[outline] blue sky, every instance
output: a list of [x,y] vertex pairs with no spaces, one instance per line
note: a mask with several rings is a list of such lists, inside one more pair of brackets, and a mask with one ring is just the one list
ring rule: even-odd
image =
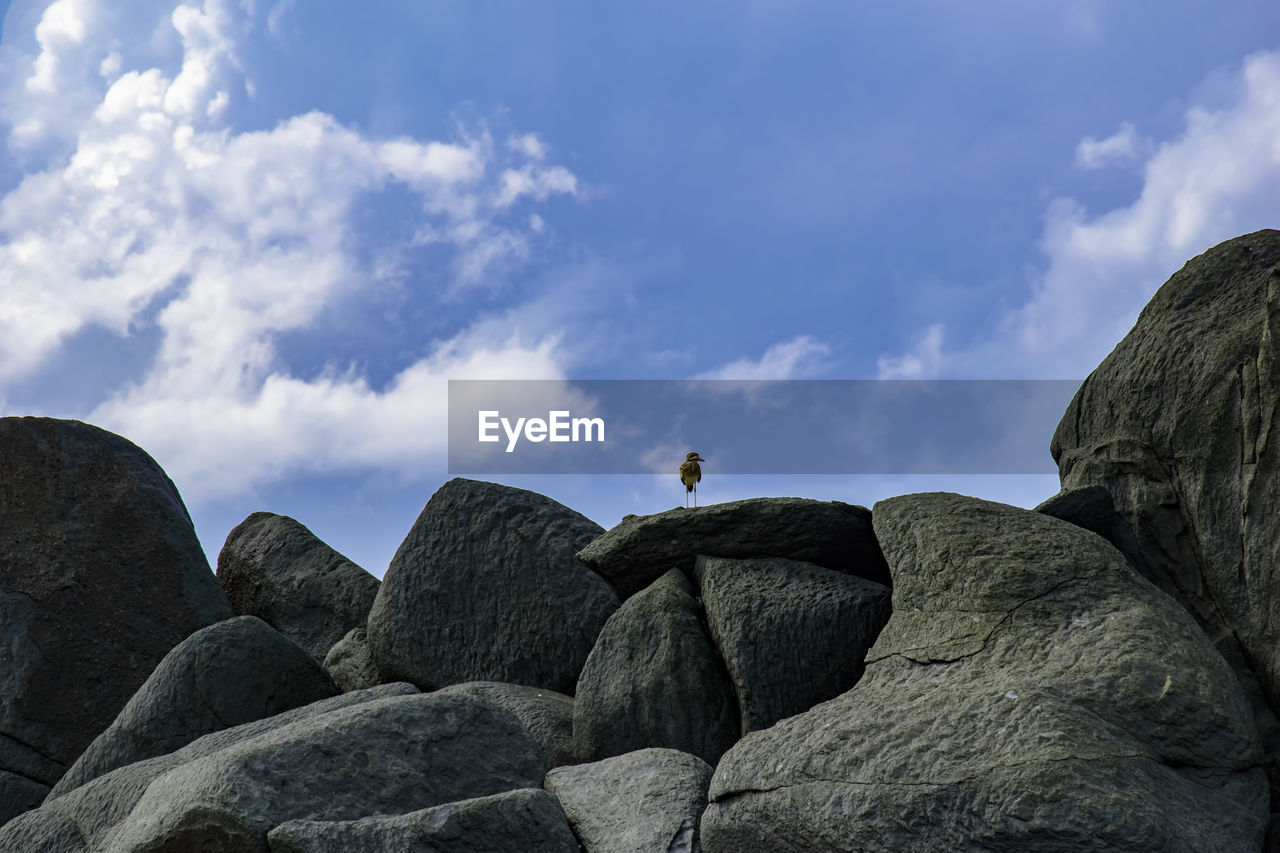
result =
[[[1280,7],[1272,1],[1133,3],[916,2],[498,3],[299,3],[294,0],[15,1],[7,5],[0,52],[0,414],[79,417],[125,435],[152,453],[179,485],[212,562],[228,529],[259,508],[293,515],[378,576],[445,471],[445,381],[450,378],[1083,378],[1125,333],[1154,289],[1190,257],[1233,235],[1280,224]],[[702,501],[788,493],[865,503],[900,492],[945,488],[1031,506],[1057,489],[1054,477],[715,477],[713,435],[689,437],[707,461]],[[674,459],[670,477],[510,477],[506,481],[551,495],[604,524],[681,503]]]

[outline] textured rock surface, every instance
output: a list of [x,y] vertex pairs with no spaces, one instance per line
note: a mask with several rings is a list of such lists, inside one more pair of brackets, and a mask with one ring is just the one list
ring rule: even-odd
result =
[[462,694],[488,700],[514,714],[542,749],[548,769],[573,762],[572,739],[573,698],[550,690],[496,682],[469,682],[436,690],[437,695]]
[[804,562],[773,558],[739,560],[699,556],[696,567],[710,634],[726,665],[737,696],[743,734],[769,726],[850,689],[862,675],[865,655],[889,617],[891,607],[889,587]]
[[506,793],[455,802],[399,816],[369,818],[344,822],[289,821],[272,830],[268,836],[271,853],[349,853],[353,851],[395,851],[401,853],[577,853],[578,844],[557,801],[541,789],[521,789]]
[[172,650],[110,725],[90,746],[55,786],[51,796],[60,795],[118,767],[174,751],[207,734],[284,712],[334,695],[335,687],[323,669],[298,645],[256,617],[246,616],[227,620],[197,631]]
[[1034,509],[1039,512],[1064,520],[1108,538],[1112,538],[1116,517],[1115,507],[1110,493],[1105,487],[1094,485],[1065,490],[1045,501]]
[[575,560],[574,554],[602,532],[600,527],[580,514],[540,494],[492,483],[455,479],[444,484],[428,502],[390,564],[368,619],[368,641],[379,669],[385,677],[406,680],[425,690],[475,680],[506,681],[572,694],[579,672],[602,626],[619,602],[605,583]]
[[573,751],[580,761],[596,760],[649,747],[665,747],[691,753],[713,764],[738,736],[739,724],[732,686],[722,663],[703,626],[691,584],[681,571],[673,569],[640,593],[628,599],[608,621],[582,672],[574,705]]
[[369,688],[381,682],[381,678],[367,641],[367,634],[365,628],[355,628],[350,631],[329,650],[324,659],[323,665],[339,689],[344,692]]
[[707,853],[814,850],[853,851],[1052,851],[1088,849],[1191,852],[1259,850],[1268,815],[1261,752],[1246,700],[1229,668],[1180,605],[1141,578],[1103,538],[1042,514],[944,493],[894,497],[875,506],[876,532],[895,574],[894,612],[869,655],[867,671],[855,689],[739,742],[717,767],[701,831]]
[[738,558],[774,556],[811,562],[838,571],[857,575],[888,585],[889,573],[872,531],[871,512],[861,506],[799,498],[754,498],[693,509],[679,508],[647,516],[630,516],[578,552],[578,558],[609,581],[623,599],[634,594],[673,567],[692,572],[697,554]]
[[409,684],[398,683],[333,697],[279,715],[210,734],[175,752],[125,766],[97,778],[0,827],[0,850],[28,853],[73,853],[80,850],[108,850],[117,853],[122,849],[110,847],[117,826],[126,819],[152,783],[174,769],[292,724],[318,721],[336,711],[397,696],[415,695],[419,692]]
[[645,749],[597,762],[558,769],[548,774],[543,786],[556,796],[580,840],[591,853],[695,853],[699,850],[698,823],[705,806],[713,768],[697,757],[671,749]]
[[[167,476],[145,452],[123,438],[80,422],[37,418],[0,418],[0,651],[0,788],[12,792],[52,785],[96,735],[106,727],[165,654],[193,631],[232,615],[201,550],[182,500]],[[0,823],[25,808],[29,797],[0,797]]]
[[291,819],[346,820],[372,815],[405,813],[425,807],[537,785],[542,775],[542,756],[515,716],[489,703],[463,696],[410,695],[372,701],[278,728],[167,772],[148,787],[111,841],[119,848],[144,850],[265,851],[267,831]]
[[217,560],[217,578],[237,615],[255,615],[302,646],[318,661],[323,661],[327,653],[349,630],[364,626],[380,581],[323,542],[296,519],[267,512],[254,512],[229,533]]
[[[1110,492],[1118,515],[1111,539],[1150,580],[1183,602],[1238,672],[1247,692],[1253,692],[1254,669],[1272,709],[1280,708],[1280,556],[1280,304],[1280,231],[1267,230],[1230,240],[1189,261],[1158,290],[1129,333],[1082,386],[1059,425],[1051,446],[1065,490],[1097,484]],[[1280,786],[1280,740],[1274,717],[1259,699],[1254,706],[1272,754],[1272,786]]]

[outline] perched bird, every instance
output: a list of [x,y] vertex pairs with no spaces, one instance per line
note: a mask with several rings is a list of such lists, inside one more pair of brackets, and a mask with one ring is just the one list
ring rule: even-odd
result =
[[688,493],[692,492],[694,496],[694,505],[696,509],[696,485],[701,479],[701,470],[698,463],[705,461],[697,452],[688,452],[685,461],[679,466],[679,473],[681,481],[686,486],[686,507],[688,507]]

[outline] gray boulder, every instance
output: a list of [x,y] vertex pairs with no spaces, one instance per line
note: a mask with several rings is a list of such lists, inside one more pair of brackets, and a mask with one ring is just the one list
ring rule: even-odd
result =
[[700,849],[698,834],[699,819],[706,806],[712,767],[697,757],[671,749],[646,749],[592,763],[561,768],[548,774],[543,784],[559,801],[576,834],[590,853],[697,853]]
[[363,627],[380,584],[379,580],[323,542],[302,524],[292,518],[267,512],[254,512],[229,533],[217,560],[217,578],[237,615],[255,615],[305,648],[318,661],[323,661],[328,651],[352,629]]
[[195,630],[233,615],[203,556],[188,514],[173,483],[144,451],[121,437],[77,421],[0,417],[0,636],[0,791],[0,824],[27,808],[38,791],[48,788],[111,721],[165,654]]
[[301,647],[256,617],[246,616],[227,620],[197,631],[172,650],[126,705],[109,727],[97,737],[49,794],[54,798],[118,767],[174,751],[207,734],[274,715],[336,694],[332,680]]
[[617,600],[604,581],[577,562],[573,555],[602,531],[594,522],[543,495],[493,483],[455,479],[444,484],[430,499],[392,560],[368,618],[368,641],[379,669],[387,677],[410,681],[425,690],[468,681],[501,681],[572,693],[579,673],[604,622],[617,607]]
[[691,574],[697,554],[735,558],[780,557],[811,562],[833,570],[858,575],[888,586],[890,582],[887,566],[873,535],[870,511],[861,506],[799,498],[753,498],[692,509],[678,508],[647,516],[626,515],[620,523],[578,552],[579,559],[606,579],[624,600],[675,566]]
[[348,853],[359,850],[406,853],[577,853],[579,846],[556,799],[542,789],[521,789],[510,792],[460,801],[402,815],[372,817],[342,822],[288,821],[267,834],[271,853]]
[[518,718],[541,748],[545,758],[547,769],[573,763],[575,759],[572,750],[573,698],[550,690],[496,682],[469,682],[443,688],[435,693],[442,695],[468,695],[489,701],[511,712]]
[[1116,520],[1116,513],[1111,494],[1105,487],[1094,485],[1064,490],[1035,507],[1036,511],[1067,521],[1110,539]]
[[573,751],[580,761],[596,760],[650,747],[662,747],[692,753],[713,765],[737,738],[740,726],[731,681],[703,625],[692,586],[683,573],[673,568],[642,592],[628,599],[608,621],[583,669],[574,704]]
[[344,692],[363,689],[374,686],[382,681],[367,641],[367,631],[363,628],[353,628],[329,650],[323,661],[323,666],[339,689]]
[[1144,579],[1103,538],[1043,514],[950,494],[921,494],[884,500],[875,506],[875,530],[894,571],[894,612],[868,656],[866,673],[856,687],[841,696],[740,740],[715,770],[701,839],[707,853],[770,851],[1049,851],[1103,849],[1176,853],[1259,850],[1269,814],[1259,743],[1246,700],[1229,668],[1181,606]]
[[865,655],[891,614],[891,589],[875,582],[808,563],[780,558],[738,559],[699,556],[696,569],[710,634],[727,668],[737,697],[743,733],[769,727],[781,719],[798,714],[851,688],[862,675]]
[[1064,489],[1104,487],[1114,502],[1117,517],[1110,537],[1144,575],[1185,605],[1235,669],[1247,692],[1255,696],[1255,712],[1271,753],[1272,784],[1280,790],[1280,741],[1273,710],[1280,708],[1280,595],[1280,549],[1280,338],[1280,231],[1264,230],[1222,243],[1188,262],[1161,287],[1140,315],[1132,330],[1082,385],[1056,430],[1051,446]]
[[172,753],[137,762],[112,771],[43,804],[0,827],[0,850],[28,853],[96,853],[108,850],[119,853],[119,848],[111,848],[111,841],[119,825],[124,822],[152,783],[174,769],[267,734],[288,725],[319,721],[333,712],[382,699],[419,693],[412,685],[397,683],[341,695],[268,718],[207,735]]

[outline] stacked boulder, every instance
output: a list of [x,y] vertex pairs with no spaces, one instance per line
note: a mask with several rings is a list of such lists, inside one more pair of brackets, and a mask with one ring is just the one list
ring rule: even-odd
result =
[[757,851],[1115,850],[1202,853],[1272,850],[1280,775],[1275,600],[1280,482],[1273,425],[1280,407],[1280,233],[1260,231],[1197,257],[1159,291],[1131,334],[1082,387],[1052,441],[1064,488],[1035,512],[948,493],[905,495],[865,507],[795,498],[762,498],[626,518],[609,532],[543,495],[492,483],[451,479],[430,498],[380,583],[288,517],[256,512],[230,533],[213,577],[176,490],[147,454],[119,437],[78,422],[0,418],[0,849],[39,853],[123,853],[190,850],[313,853],[367,849],[557,853],[750,853]]

